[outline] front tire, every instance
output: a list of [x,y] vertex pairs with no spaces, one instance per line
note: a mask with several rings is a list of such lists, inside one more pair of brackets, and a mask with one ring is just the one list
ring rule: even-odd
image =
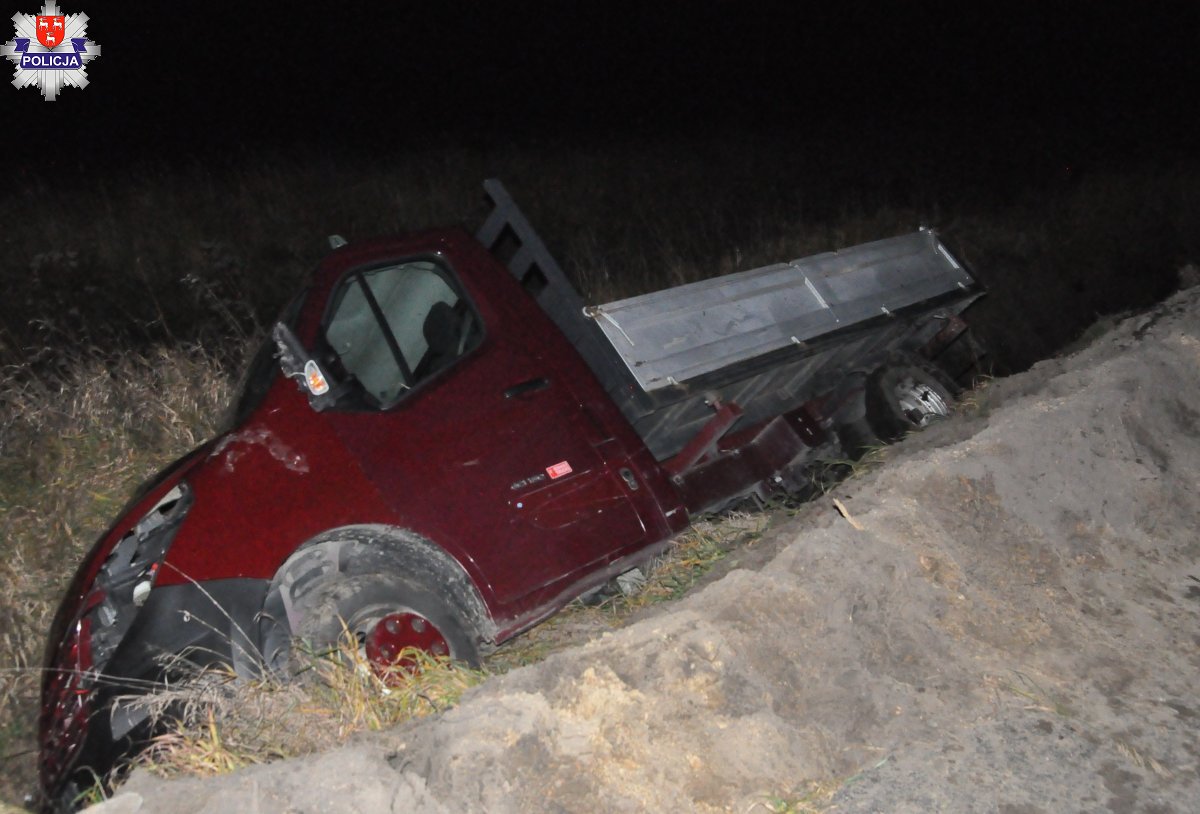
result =
[[[290,595],[291,618],[295,620],[290,636],[318,653],[334,650],[346,642],[348,631],[368,660],[380,670],[396,665],[404,648],[411,647],[478,666],[480,659],[479,648],[457,609],[439,595],[403,576],[391,574],[356,574],[332,573],[293,583],[304,587]],[[276,663],[293,664],[295,660],[276,656]]]

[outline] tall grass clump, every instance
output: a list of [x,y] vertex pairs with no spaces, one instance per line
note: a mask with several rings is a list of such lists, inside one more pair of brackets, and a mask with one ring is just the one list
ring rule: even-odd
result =
[[488,673],[412,648],[400,652],[397,664],[383,669],[371,664],[352,633],[347,632],[338,646],[324,652],[304,652],[292,658],[301,673],[291,682],[272,675],[253,682],[236,678],[231,671],[207,669],[169,690],[134,702],[150,705],[152,715],[166,725],[136,763],[159,775],[215,775],[253,764],[315,752],[335,746],[357,731],[379,731],[406,721],[442,711],[458,703],[464,692],[484,680]]
[[215,432],[232,390],[232,378],[213,353],[201,347],[162,347],[122,352],[79,346],[61,348],[62,362],[54,369],[7,368],[0,400],[0,535],[5,549],[0,561],[0,632],[3,642],[3,662],[0,666],[0,791],[6,799],[19,799],[33,784],[33,732],[45,639],[57,602],[86,551],[144,479]]

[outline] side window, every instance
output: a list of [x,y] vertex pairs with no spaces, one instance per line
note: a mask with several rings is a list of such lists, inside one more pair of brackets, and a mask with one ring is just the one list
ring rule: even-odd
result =
[[324,336],[347,374],[356,380],[370,400],[384,406],[393,402],[407,389],[444,368],[475,347],[481,338],[480,320],[458,291],[447,271],[434,261],[420,260],[356,273],[346,279],[338,293]]

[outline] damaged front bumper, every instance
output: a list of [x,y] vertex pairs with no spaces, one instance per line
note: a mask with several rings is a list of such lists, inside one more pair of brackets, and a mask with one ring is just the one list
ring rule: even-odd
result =
[[179,481],[162,493],[124,534],[118,523],[80,570],[55,620],[46,662],[39,722],[39,777],[42,808],[69,809],[80,789],[91,787],[108,773],[115,763],[148,733],[149,709],[135,698],[161,685],[164,677],[216,662],[251,662],[254,645],[247,633],[268,587],[263,580],[235,579],[154,587],[168,550],[194,501],[187,483]]

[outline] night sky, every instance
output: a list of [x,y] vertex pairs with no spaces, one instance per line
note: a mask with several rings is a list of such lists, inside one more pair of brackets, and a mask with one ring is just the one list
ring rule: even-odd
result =
[[[0,88],[9,156],[58,173],[149,161],[220,160],[302,148],[362,155],[453,141],[484,148],[548,140],[585,144],[625,137],[669,138],[699,134],[733,139],[764,132],[843,139],[925,138],[994,153],[1042,151],[1064,164],[1169,159],[1196,151],[1200,3],[1051,4],[905,3],[565,2],[318,4],[120,4],[64,0],[62,11],[89,13],[89,35],[104,51],[89,67],[90,87],[66,90],[51,104],[32,89]],[[10,10],[37,14],[36,0],[25,0]]]

